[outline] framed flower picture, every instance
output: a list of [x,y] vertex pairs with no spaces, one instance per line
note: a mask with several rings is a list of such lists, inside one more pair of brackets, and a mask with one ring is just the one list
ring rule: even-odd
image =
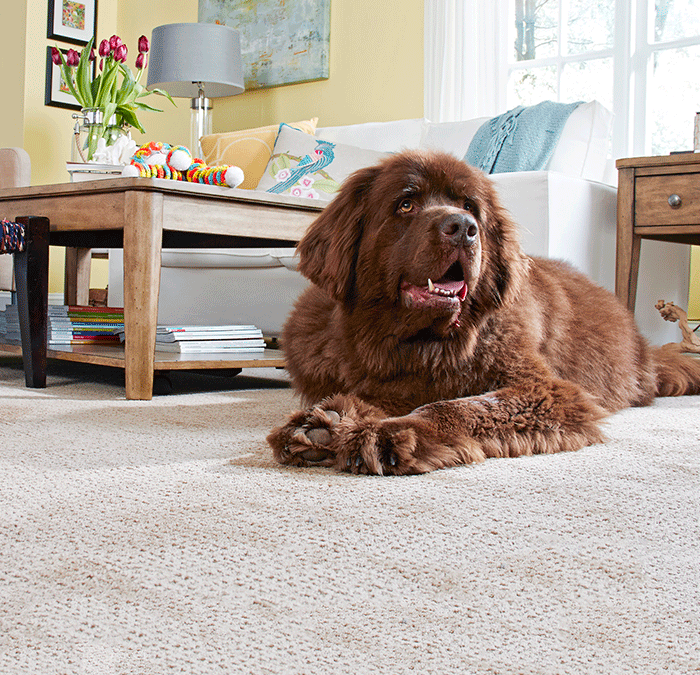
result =
[[[77,110],[82,109],[63,80],[61,74],[61,68],[53,63],[51,55],[51,46],[47,46],[45,96],[45,105]],[[61,50],[65,58],[67,50]],[[93,72],[94,70],[94,61],[93,63]]]
[[95,37],[96,33],[97,0],[48,0],[48,39],[55,39],[79,45],[86,45],[91,37]]

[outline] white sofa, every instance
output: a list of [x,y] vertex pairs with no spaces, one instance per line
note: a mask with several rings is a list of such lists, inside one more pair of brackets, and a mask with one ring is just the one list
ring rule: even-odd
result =
[[[492,178],[504,204],[521,228],[523,248],[529,254],[567,260],[605,287],[614,291],[616,212],[616,175],[607,156],[612,115],[595,101],[580,106],[570,116],[545,171],[492,174]],[[158,323],[257,324],[267,336],[278,336],[290,307],[308,282],[297,272],[293,249],[178,250],[163,250]],[[406,148],[428,148],[445,150],[462,159],[471,139],[486,118],[438,125],[419,119],[316,129],[316,138],[365,149],[390,152]],[[642,331],[654,344],[678,340],[677,328],[662,320],[652,305],[660,298],[686,303],[689,271],[689,247],[645,241],[642,247],[636,317]],[[109,302],[113,307],[123,304],[122,251],[110,251],[109,276]]]

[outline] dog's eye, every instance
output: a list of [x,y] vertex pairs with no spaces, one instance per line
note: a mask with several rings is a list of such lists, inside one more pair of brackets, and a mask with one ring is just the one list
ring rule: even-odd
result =
[[466,200],[464,204],[464,210],[465,210],[473,214],[475,214],[476,213],[476,209],[474,203],[469,200]]
[[403,199],[399,204],[397,210],[400,213],[408,213],[414,210],[414,202],[410,199]]

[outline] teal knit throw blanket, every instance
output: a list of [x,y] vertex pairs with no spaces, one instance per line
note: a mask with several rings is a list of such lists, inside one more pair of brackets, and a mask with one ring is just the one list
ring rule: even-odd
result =
[[544,169],[550,158],[558,142],[567,119],[581,102],[566,104],[547,101],[528,107],[519,106],[486,122],[480,127],[472,140],[463,161],[488,173],[499,173],[521,171],[535,171]]

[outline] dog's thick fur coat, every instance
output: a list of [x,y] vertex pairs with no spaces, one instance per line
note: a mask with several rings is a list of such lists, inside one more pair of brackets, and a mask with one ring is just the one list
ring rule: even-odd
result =
[[700,362],[648,345],[638,332],[631,314],[614,296],[562,262],[526,257],[521,250],[516,227],[500,203],[488,177],[446,154],[406,152],[353,174],[299,243],[300,270],[314,283],[299,298],[283,332],[283,346],[293,383],[308,409],[298,412],[267,437],[277,460],[285,464],[330,466],[355,473],[392,474],[420,473],[484,459],[574,450],[603,440],[598,422],[609,413],[625,407],[651,404],[655,396],[700,393]]

